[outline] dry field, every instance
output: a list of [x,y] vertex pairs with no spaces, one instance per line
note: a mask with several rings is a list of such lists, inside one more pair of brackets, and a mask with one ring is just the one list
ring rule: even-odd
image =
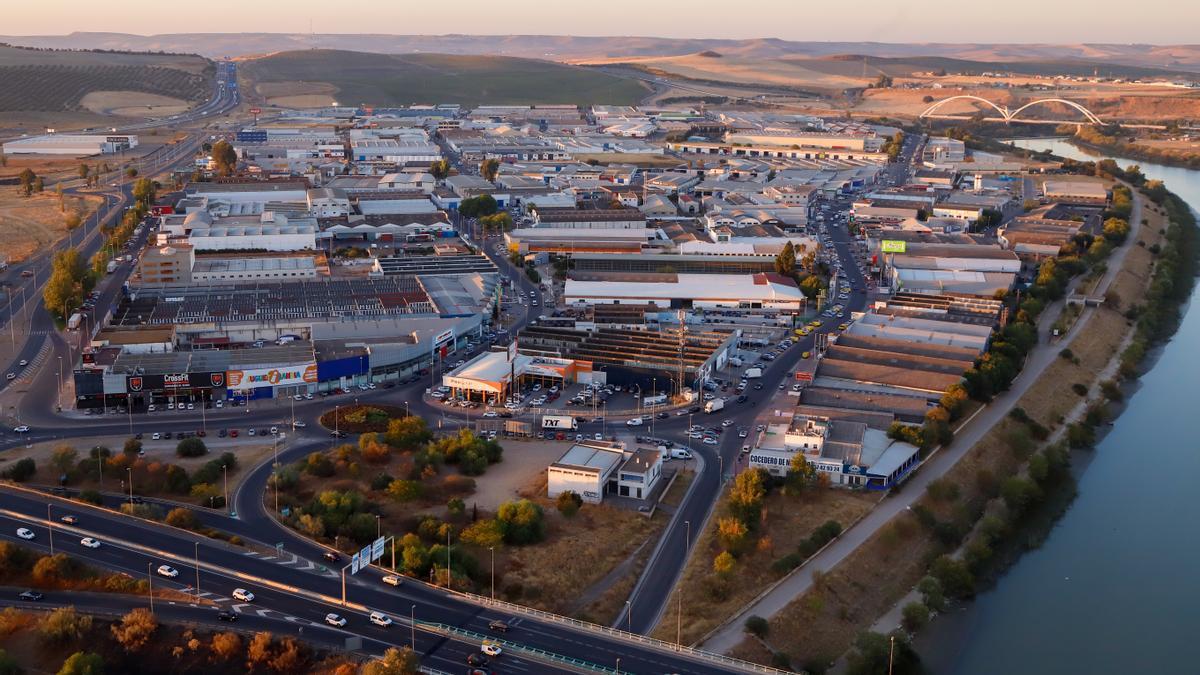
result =
[[34,252],[49,246],[66,235],[65,215],[75,211],[85,215],[91,212],[100,201],[98,197],[65,197],[66,211],[61,210],[58,197],[50,191],[28,197],[20,196],[15,186],[3,186],[0,192],[0,259],[7,258],[9,262],[21,261]]
[[[838,489],[812,489],[797,497],[787,496],[776,489],[769,494],[765,502],[766,524],[759,530],[766,535],[759,541],[759,546],[739,557],[728,596],[723,599],[714,598],[708,590],[708,579],[713,576],[712,561],[722,550],[717,540],[715,521],[725,513],[726,499],[722,498],[715,508],[712,521],[703,533],[693,532],[698,539],[680,580],[671,596],[666,614],[653,633],[655,637],[670,641],[676,640],[677,623],[681,624],[682,641],[686,644],[694,643],[748,603],[781,576],[770,568],[774,561],[791,552],[821,524],[833,519],[846,527],[870,510],[878,500],[878,495]],[[677,617],[682,593],[682,621]]]
[[158,117],[179,114],[189,109],[191,104],[181,99],[149,93],[132,91],[97,91],[86,94],[80,103],[84,108],[99,114],[132,117]]

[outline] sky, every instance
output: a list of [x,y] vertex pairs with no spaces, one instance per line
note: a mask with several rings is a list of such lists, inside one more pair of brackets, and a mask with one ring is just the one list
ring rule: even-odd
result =
[[42,0],[5,3],[0,35],[59,35],[77,31],[149,34],[211,32],[259,32],[316,33],[626,35],[705,38],[775,38],[809,41],[1081,43],[1085,42],[1175,44],[1197,42],[1196,26],[1200,21],[1200,3],[1193,0],[1139,0],[1135,3],[1112,0],[861,0],[845,3],[802,0],[691,0],[685,3],[656,3],[643,0],[607,0],[591,5],[548,0],[455,0],[445,3],[422,0],[371,0],[343,3],[326,0],[205,0],[198,2],[159,0]]

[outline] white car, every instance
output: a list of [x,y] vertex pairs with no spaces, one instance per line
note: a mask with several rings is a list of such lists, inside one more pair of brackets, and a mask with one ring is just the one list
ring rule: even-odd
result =
[[28,365],[28,361],[24,359],[23,359],[19,361],[19,365],[20,367],[24,367]]
[[324,620],[327,624],[337,627],[344,627],[347,623],[346,619],[335,613],[330,613],[325,615]]
[[245,602],[253,602],[255,597],[253,593],[243,588],[236,588],[232,593],[232,598]]
[[101,545],[99,541],[90,537],[81,539],[80,544],[85,547],[93,549],[98,549]]
[[292,424],[292,429],[306,428],[306,423],[299,420],[295,420]]
[[188,403],[186,407],[188,411],[189,410],[194,410],[194,404],[192,403]]
[[494,411],[490,410],[483,413],[483,417],[486,418],[494,418],[498,416],[498,414]]
[[219,400],[218,399],[215,403],[215,407],[219,409],[223,408],[223,401]]
[[159,566],[156,571],[161,576],[169,578],[174,578],[179,576],[179,571],[170,566],[165,564]]
[[14,428],[14,433],[27,433],[30,431],[30,427],[27,425],[20,425]]
[[373,611],[369,615],[369,620],[372,624],[384,627],[390,626],[393,622],[391,618],[381,612]]
[[161,436],[160,432],[154,432],[152,435],[152,440],[160,440]]
[[382,578],[382,582],[386,584],[394,586],[398,586],[401,584],[401,580],[399,576],[395,575],[387,575]]
[[704,437],[702,443],[709,445],[717,445],[718,443],[717,439],[713,437]]
[[484,642],[481,646],[481,652],[486,655],[492,657],[499,657],[502,653],[502,649],[499,645],[489,642]]
[[156,406],[154,404],[150,404],[149,406],[148,404],[147,411],[149,412],[153,412],[156,410]]
[[35,534],[30,530],[26,528],[19,528],[16,532],[17,536],[25,540],[31,540],[35,539]]

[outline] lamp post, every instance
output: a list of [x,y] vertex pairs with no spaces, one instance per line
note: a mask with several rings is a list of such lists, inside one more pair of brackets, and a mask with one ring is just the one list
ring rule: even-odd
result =
[[495,600],[495,581],[494,554],[494,546],[490,546],[489,549],[491,556],[491,596],[492,600]]
[[224,496],[226,509],[232,512],[231,506],[229,501],[228,490],[228,482],[227,465],[222,463],[222,467],[224,479]]
[[153,595],[153,580],[151,571],[153,563],[148,561],[147,566],[147,573],[149,585],[149,596],[150,610],[152,614],[154,610]]
[[627,628],[627,632],[632,633],[631,624],[631,618],[632,608],[631,599],[624,602],[626,606]]
[[[677,648],[681,648],[681,628],[682,606],[682,592],[679,592],[677,600]],[[684,557],[685,563],[687,558],[687,554],[690,547],[690,520],[685,520],[685,540]]]
[[62,401],[63,383],[62,357],[58,355],[58,372],[59,370],[58,381],[57,406],[61,410]]
[[53,532],[51,513],[51,504],[47,502],[47,525],[49,540],[49,546],[50,554],[53,558],[54,553]]
[[198,560],[198,549],[199,541],[194,541],[194,562],[196,579],[196,583],[195,585],[197,601],[199,601],[200,595],[200,580]]
[[375,517],[377,524],[377,539],[381,537],[381,516],[377,514]]
[[129,487],[129,502],[132,512],[133,500],[132,467],[127,467],[127,472]]
[[414,604],[411,606],[410,615],[411,643],[411,647],[414,652],[416,651],[415,640],[415,611],[416,605]]

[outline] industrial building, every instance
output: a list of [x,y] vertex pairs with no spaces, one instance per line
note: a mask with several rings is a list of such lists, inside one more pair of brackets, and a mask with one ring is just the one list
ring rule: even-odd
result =
[[771,272],[748,275],[720,274],[646,273],[586,273],[575,271],[570,273],[565,283],[564,299],[567,304],[618,304],[622,303],[655,304],[661,307],[684,308],[769,308],[799,311],[807,299],[792,279]]
[[548,497],[552,499],[567,491],[575,492],[587,503],[597,504],[602,502],[604,495],[611,494],[638,499],[644,499],[650,496],[662,476],[662,459],[658,450],[642,448],[632,451],[619,444],[604,445],[598,444],[573,444],[562,457],[547,468]]
[[887,489],[902,481],[920,461],[920,449],[910,444],[888,438],[887,433],[859,422],[796,415],[786,424],[770,424],[759,445],[750,451],[749,467],[765,469],[773,475],[786,476],[795,454],[800,453],[819,472],[829,477],[831,484],[880,490]]

